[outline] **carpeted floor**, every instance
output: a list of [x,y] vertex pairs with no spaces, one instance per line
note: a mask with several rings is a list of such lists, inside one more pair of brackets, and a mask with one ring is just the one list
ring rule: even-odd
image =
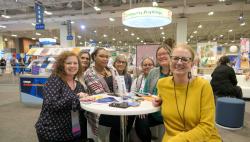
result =
[[[19,90],[18,77],[13,77],[8,74],[4,76],[0,76],[0,142],[36,142],[37,140],[34,125],[39,115],[40,111],[40,107],[26,106],[20,103],[19,96]],[[244,126],[242,129],[236,131],[232,131],[219,128],[219,132],[223,139],[223,142],[250,142],[250,101],[246,101],[246,108]]]

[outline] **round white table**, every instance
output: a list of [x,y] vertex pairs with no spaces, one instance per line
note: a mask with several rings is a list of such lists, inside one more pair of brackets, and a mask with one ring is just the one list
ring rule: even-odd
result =
[[[160,107],[154,107],[152,104],[152,102],[144,100],[145,101],[141,101],[141,103],[139,106],[135,107],[121,108],[111,107],[110,108],[109,103],[101,103],[93,102],[88,104],[88,103],[81,102],[81,106],[84,110],[98,114],[114,115],[121,116],[120,118],[121,130],[121,140],[122,142],[126,142],[127,140],[126,130],[126,126],[127,122],[126,123],[127,118],[126,117],[130,115],[136,115],[147,114],[159,111],[160,109]],[[121,99],[118,97],[113,97],[120,101]],[[104,97],[108,95],[100,95]]]

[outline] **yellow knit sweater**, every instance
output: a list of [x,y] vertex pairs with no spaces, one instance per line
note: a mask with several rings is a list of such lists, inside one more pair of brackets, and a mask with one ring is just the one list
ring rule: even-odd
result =
[[[198,77],[190,81],[188,88],[187,99],[186,94],[187,85],[181,84],[175,84],[176,96],[175,98],[174,84],[172,78],[174,77],[168,77],[159,80],[157,86],[159,96],[162,100],[161,111],[163,117],[166,130],[162,141],[165,142],[220,142],[221,139],[215,127],[215,109],[214,98],[212,90],[210,83],[202,78]],[[183,113],[186,100],[186,105],[184,115],[183,119]],[[177,105],[176,103],[176,99],[177,97]],[[178,103],[178,109],[176,108]],[[185,124],[185,130],[184,127],[184,122]]]

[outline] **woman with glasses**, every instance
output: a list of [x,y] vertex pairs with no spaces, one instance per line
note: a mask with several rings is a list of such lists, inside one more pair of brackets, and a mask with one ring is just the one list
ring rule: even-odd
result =
[[196,77],[191,75],[191,69],[193,65],[194,55],[194,51],[190,46],[185,44],[181,44],[176,46],[173,50],[171,57],[170,66],[171,71],[173,74],[173,76],[160,79],[157,84],[158,93],[158,97],[153,100],[153,106],[161,106],[161,112],[163,117],[165,128],[165,133],[162,141],[167,142],[175,142],[188,141],[193,142],[197,141],[208,142],[221,142],[221,139],[219,135],[215,126],[215,106],[212,88],[207,80],[200,77]]
[[125,56],[123,55],[118,55],[115,60],[113,64],[113,65],[119,74],[120,76],[124,76],[124,79],[126,87],[126,91],[129,92],[130,92],[131,87],[132,83],[132,79],[130,74],[127,73],[127,70],[128,62]]
[[[156,52],[156,59],[159,66],[153,69],[148,73],[144,87],[142,94],[148,95],[148,93],[151,95],[157,95],[157,90],[156,85],[159,79],[165,77],[169,76],[170,74],[169,64],[170,60],[170,54],[171,50],[169,46],[167,45],[163,45],[158,48]],[[144,115],[141,117],[137,117],[136,122],[136,131],[138,135],[139,138],[144,142],[150,142],[152,137],[150,127],[152,127],[163,124],[162,116],[161,116],[160,112],[155,112],[157,113],[153,113],[145,115]]]

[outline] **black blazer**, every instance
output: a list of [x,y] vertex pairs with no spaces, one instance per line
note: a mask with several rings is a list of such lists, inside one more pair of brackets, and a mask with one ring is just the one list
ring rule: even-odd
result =
[[75,110],[80,110],[80,106],[79,97],[75,95],[80,92],[85,92],[83,87],[78,80],[76,86],[75,90],[71,90],[69,86],[59,77],[54,75],[51,75],[48,79],[44,87],[43,88],[43,103],[42,108],[39,119],[35,125],[36,130],[38,135],[42,137],[47,140],[60,141],[72,140],[73,138],[72,132],[71,111],[72,110],[77,111]]
[[218,96],[236,96],[237,91],[236,93],[235,87],[237,84],[236,74],[235,73],[232,67],[225,65],[220,65],[216,67],[211,76],[212,76],[211,84],[214,94]]

